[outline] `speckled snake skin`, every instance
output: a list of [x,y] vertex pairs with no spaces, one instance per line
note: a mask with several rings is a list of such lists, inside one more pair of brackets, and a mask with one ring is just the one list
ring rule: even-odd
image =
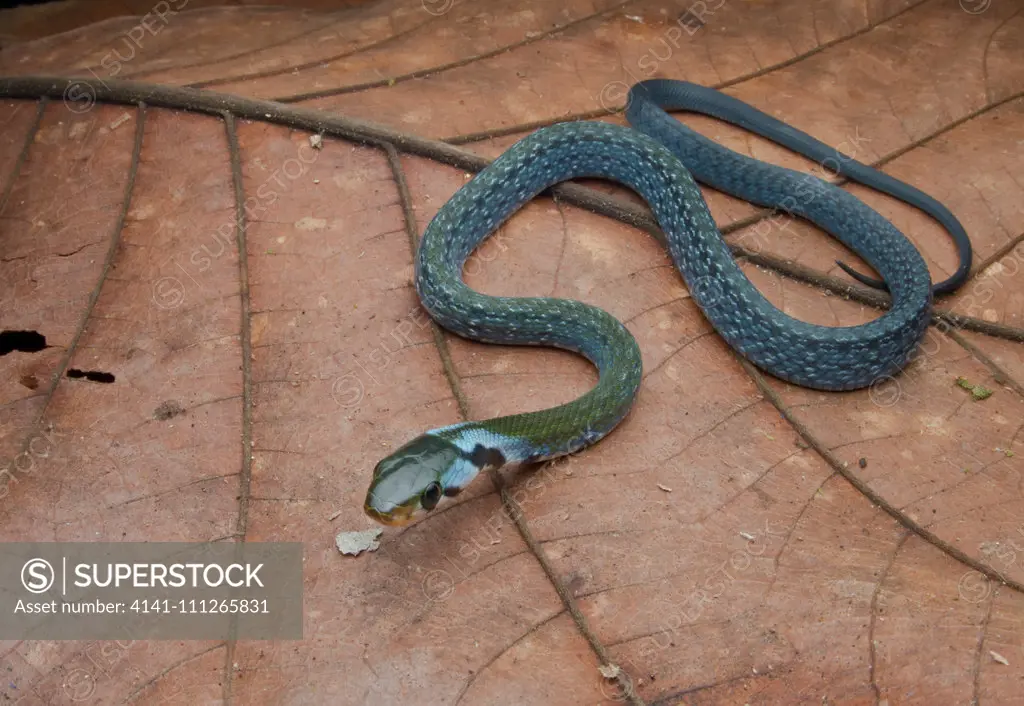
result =
[[[560,347],[586,356],[599,369],[599,384],[577,400],[552,409],[454,425],[423,433],[377,465],[364,508],[378,521],[397,525],[435,507],[443,496],[456,495],[481,469],[554,458],[590,445],[608,433],[628,414],[642,379],[640,348],[626,328],[608,313],[581,302],[560,299],[492,297],[475,292],[462,282],[462,266],[471,252],[517,210],[549,186],[578,177],[604,177],[632,188],[648,203],[666,237],[669,253],[704,315],[728,344],[761,369],[800,386],[836,391],[861,388],[902,369],[914,352],[929,322],[933,294],[928,269],[919,252],[890,222],[847,192],[820,179],[737,154],[689,130],[662,111],[661,105],[717,115],[738,124],[758,114],[771,123],[754,125],[754,130],[805,154],[812,151],[793,137],[800,136],[828,155],[838,155],[833,149],[719,92],[673,81],[649,81],[632,88],[627,116],[636,130],[598,122],[565,123],[539,130],[514,145],[457,192],[439,211],[424,233],[416,263],[416,287],[425,308],[441,326],[466,338],[493,343]],[[742,273],[716,226],[694,179],[756,204],[784,209],[817,224],[858,254],[881,275],[893,298],[892,308],[874,321],[853,327],[826,327],[795,320],[774,307]],[[678,96],[682,86],[696,95]]]

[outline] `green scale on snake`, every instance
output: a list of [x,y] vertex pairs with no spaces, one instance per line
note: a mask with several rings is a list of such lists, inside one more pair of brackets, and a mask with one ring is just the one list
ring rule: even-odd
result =
[[[965,280],[971,264],[970,242],[960,223],[945,207],[920,191],[841,154],[804,133],[718,91],[679,81],[651,80],[632,87],[625,114],[634,129],[597,122],[565,123],[538,130],[514,145],[455,194],[428,225],[416,258],[416,288],[424,307],[443,328],[473,340],[499,344],[550,346],[571,350],[588,358],[600,372],[597,385],[578,399],[552,409],[456,424],[424,432],[378,463],[363,506],[368,515],[385,524],[403,524],[431,510],[466,487],[482,470],[555,458],[597,443],[629,413],[642,379],[641,353],[634,338],[618,320],[596,307],[567,299],[484,296],[462,282],[462,267],[473,250],[523,205],[552,185],[578,177],[606,178],[632,188],[647,202],[664,234],[668,252],[705,316],[728,344],[767,373],[799,385],[833,392],[863,388],[894,375],[911,359],[930,321],[933,290],[927,267],[919,252],[889,221],[847,192],[823,180],[737,154],[692,131],[664,112],[680,109],[704,113],[745,128],[816,161],[831,160],[842,175],[893,196],[928,213],[947,229],[958,248],[961,263],[955,275],[933,287],[936,294],[952,291]],[[852,249],[882,276],[879,282],[842,267],[862,282],[889,289],[893,306],[875,321],[852,327],[823,327],[793,319],[773,306],[744,275],[716,227],[695,180],[760,206],[779,209],[812,222]]]

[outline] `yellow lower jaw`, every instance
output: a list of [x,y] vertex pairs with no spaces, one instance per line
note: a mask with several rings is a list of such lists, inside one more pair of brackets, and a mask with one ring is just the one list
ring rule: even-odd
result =
[[387,526],[401,526],[407,524],[412,521],[413,508],[404,507],[398,507],[391,513],[382,513],[370,506],[364,505],[364,510],[367,515],[376,521]]

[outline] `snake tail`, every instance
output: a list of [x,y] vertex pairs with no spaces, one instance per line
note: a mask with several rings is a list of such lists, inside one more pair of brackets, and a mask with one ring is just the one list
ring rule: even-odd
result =
[[[634,127],[667,145],[689,168],[698,181],[730,193],[728,184],[715,184],[714,175],[700,171],[704,162],[693,158],[698,149],[707,149],[708,140],[676,120],[665,111],[692,111],[713,117],[770,140],[816,162],[825,172],[844,177],[895,198],[927,214],[947,231],[957,250],[958,267],[950,277],[934,285],[933,294],[938,295],[955,291],[965,282],[970,273],[973,255],[970,240],[962,224],[948,208],[934,198],[912,186],[861,162],[801,131],[733,97],[714,89],[687,82],[668,79],[650,79],[633,85],[627,97],[626,117]],[[804,218],[809,217],[801,205],[800,192],[781,202],[751,200],[759,205],[776,208]],[[886,290],[886,283],[861,274],[845,263],[837,260],[837,265],[853,278],[871,287]],[[722,149],[713,143],[713,149]]]

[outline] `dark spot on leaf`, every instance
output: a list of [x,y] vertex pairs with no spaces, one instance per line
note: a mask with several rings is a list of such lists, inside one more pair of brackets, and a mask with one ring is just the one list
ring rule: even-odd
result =
[[35,331],[21,331],[5,330],[0,333],[0,356],[6,355],[14,351],[33,353],[42,350],[47,347],[45,336],[44,336]]
[[39,382],[35,375],[29,374],[25,374],[20,377],[19,382],[28,389],[35,390],[39,387]]
[[86,371],[72,368],[67,371],[67,377],[75,379],[83,378],[89,381],[108,384],[115,382],[115,376],[110,373],[99,371]]
[[154,418],[160,421],[165,421],[185,412],[185,408],[175,401],[169,400],[161,403],[154,412]]
[[575,572],[570,575],[566,586],[572,596],[579,596],[583,592],[586,582],[583,576]]
[[861,469],[862,469],[866,468],[867,464],[867,459],[863,457],[859,459],[858,464]]
[[687,10],[679,15],[678,22],[693,32],[697,31],[706,24],[701,16],[689,10]]

